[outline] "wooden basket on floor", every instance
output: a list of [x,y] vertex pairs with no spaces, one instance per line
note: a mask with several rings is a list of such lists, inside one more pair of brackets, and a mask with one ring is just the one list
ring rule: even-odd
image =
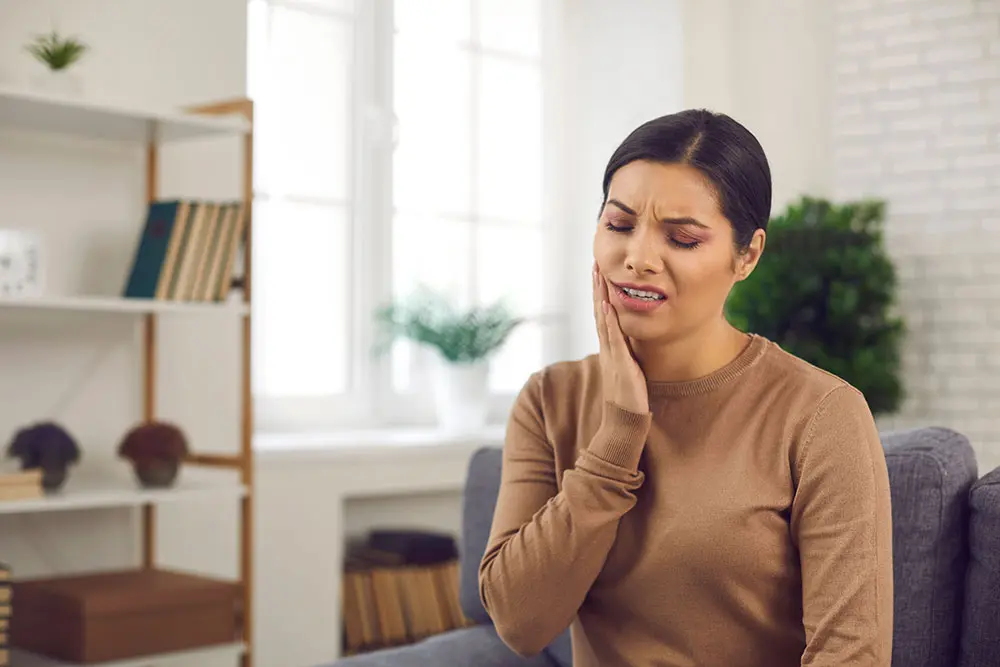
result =
[[342,583],[342,606],[344,653],[348,655],[412,643],[434,635],[471,625],[461,610],[459,599],[459,564],[457,558],[431,564],[406,564],[395,554],[369,549],[356,549],[348,558]]

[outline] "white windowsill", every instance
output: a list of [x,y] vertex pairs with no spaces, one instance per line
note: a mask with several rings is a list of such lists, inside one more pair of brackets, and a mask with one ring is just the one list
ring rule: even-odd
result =
[[363,461],[379,460],[401,463],[421,457],[437,457],[455,455],[466,457],[479,448],[489,446],[498,447],[503,444],[505,425],[494,425],[477,432],[459,433],[445,431],[431,427],[393,427],[313,433],[259,433],[254,437],[255,458],[260,462],[292,462],[324,460]]

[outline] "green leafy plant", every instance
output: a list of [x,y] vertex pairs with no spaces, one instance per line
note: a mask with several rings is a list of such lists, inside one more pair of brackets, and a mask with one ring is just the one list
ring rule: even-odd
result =
[[55,29],[48,33],[37,35],[25,48],[31,55],[54,71],[64,70],[82,58],[89,48],[86,44],[73,37],[65,37],[59,34]]
[[726,304],[727,317],[734,326],[770,338],[784,349],[856,386],[865,396],[874,415],[897,412],[904,396],[900,375],[901,343],[906,329],[901,318],[893,314],[897,281],[893,265],[883,246],[884,202],[872,200],[835,204],[820,198],[803,197],[769,222],[766,246],[759,264],[750,277],[735,286]]
[[458,309],[442,295],[423,288],[405,301],[391,303],[376,310],[375,319],[381,329],[382,339],[375,347],[376,354],[385,352],[395,340],[402,338],[436,349],[446,361],[457,364],[477,362],[488,358],[503,345],[511,333],[524,320],[514,316],[501,300],[491,305]]

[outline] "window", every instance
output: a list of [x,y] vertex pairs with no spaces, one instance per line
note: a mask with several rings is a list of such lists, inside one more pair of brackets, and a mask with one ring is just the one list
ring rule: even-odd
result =
[[353,269],[350,248],[353,202],[350,162],[354,124],[350,93],[353,85],[355,20],[348,3],[248,1],[248,93],[255,103],[254,302],[254,389],[258,404],[279,416],[300,399],[346,395],[350,388],[349,343],[349,281]]
[[530,320],[516,330],[491,367],[491,384],[500,411],[532,371],[546,363],[563,321],[543,298],[550,235],[543,221],[543,42],[542,0],[310,0],[249,0],[248,87],[256,106],[254,388],[260,429],[291,429],[421,422],[433,417],[424,386],[428,353],[401,342],[386,359],[373,359],[372,309],[393,296],[404,297],[420,284],[446,290],[461,304],[485,304],[502,297]]

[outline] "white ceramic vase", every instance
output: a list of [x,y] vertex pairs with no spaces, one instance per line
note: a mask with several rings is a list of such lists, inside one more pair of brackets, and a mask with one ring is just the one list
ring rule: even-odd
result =
[[488,414],[489,398],[489,363],[485,360],[464,364],[451,363],[439,356],[434,365],[434,396],[438,425],[444,430],[450,432],[470,432],[479,430],[486,426]]

